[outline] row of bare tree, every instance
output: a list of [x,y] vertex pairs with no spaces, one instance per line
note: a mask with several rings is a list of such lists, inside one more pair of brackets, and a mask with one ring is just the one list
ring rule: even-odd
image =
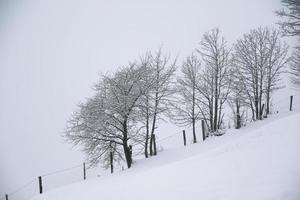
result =
[[172,101],[172,106],[173,114],[171,117],[176,123],[184,125],[192,124],[193,128],[193,134],[195,134],[195,123],[197,120],[204,119],[210,133],[217,134],[223,134],[218,132],[223,124],[224,113],[222,111],[226,102],[230,105],[235,115],[235,127],[240,128],[242,124],[242,116],[241,109],[250,109],[252,114],[252,120],[261,120],[264,114],[266,117],[270,112],[270,107],[271,95],[273,91],[279,88],[280,75],[289,60],[287,56],[288,51],[288,47],[285,43],[281,42],[279,30],[266,28],[258,28],[247,33],[230,48],[224,38],[220,36],[220,29],[214,29],[204,35],[199,48],[196,52],[186,59],[181,68],[181,75],[178,79],[177,84],[177,93],[176,100]]
[[[104,166],[108,166],[111,151],[116,162],[125,161],[129,169],[132,164],[132,146],[137,145],[142,148],[146,158],[157,154],[155,135],[160,122],[169,119],[176,124],[184,126],[193,126],[194,143],[198,142],[196,136],[196,122],[203,119],[210,135],[223,135],[224,117],[224,109],[226,101],[232,107],[235,114],[235,122],[236,128],[240,128],[242,124],[242,117],[241,110],[250,109],[252,113],[252,120],[261,120],[264,113],[266,116],[270,111],[271,94],[277,88],[283,68],[287,62],[287,45],[281,42],[279,32],[273,29],[265,28],[259,28],[246,34],[231,47],[221,34],[220,30],[216,28],[204,34],[198,48],[179,65],[176,59],[172,59],[160,49],[156,53],[148,52],[136,61],[124,67],[120,68],[115,73],[102,75],[94,88],[95,92],[94,96],[81,103],[68,122],[65,134],[66,138],[73,143],[82,145],[92,164],[102,162]],[[180,67],[179,73],[175,70]]]

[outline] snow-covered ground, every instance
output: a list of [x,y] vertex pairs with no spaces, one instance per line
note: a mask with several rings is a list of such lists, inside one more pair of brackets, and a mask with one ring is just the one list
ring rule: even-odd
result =
[[170,199],[174,200],[191,199],[219,200],[223,199],[238,200],[268,199],[277,200],[300,200],[300,112],[290,112],[271,116],[267,119],[250,125],[239,130],[229,130],[225,136],[210,138],[204,142],[177,148],[166,149],[157,156],[149,159],[137,160],[131,169],[106,175],[100,177],[58,188],[36,196],[31,200],[79,200],[86,199],[90,200],[107,199],[149,200]]

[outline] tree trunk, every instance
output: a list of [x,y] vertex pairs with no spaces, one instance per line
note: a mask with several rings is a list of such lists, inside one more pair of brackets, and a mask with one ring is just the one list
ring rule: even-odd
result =
[[217,109],[219,109],[218,112],[218,120],[217,129],[220,129],[222,122],[223,115],[222,114],[222,105],[224,105],[220,102],[223,100],[220,100],[219,108]]
[[240,100],[236,99],[236,129],[242,128],[241,127],[241,123],[240,110],[240,106],[239,101]]
[[266,92],[267,93],[266,100],[266,115],[269,115],[270,113],[270,88],[268,85],[268,88]]
[[262,120],[263,109],[262,104],[262,91],[263,93],[262,88],[262,84],[260,87],[259,103],[259,120]]
[[[146,133],[145,144],[144,154],[145,152],[145,158],[148,158],[148,149],[149,135],[149,128],[147,124],[146,127],[147,125],[146,129]],[[148,123],[148,120],[147,121]]]
[[262,104],[261,111],[260,116],[261,114],[261,120],[263,115],[264,109],[265,104]]
[[130,149],[128,145],[128,136],[127,123],[127,119],[125,119],[123,123],[123,148],[124,152],[127,165],[128,168],[130,168],[132,163],[132,154]]
[[[259,89],[260,90],[259,93],[259,120],[262,120],[262,116],[263,112],[262,103],[263,87],[263,77],[262,73],[263,73],[261,69],[260,81],[259,84],[260,84]],[[260,65],[263,66],[263,64]]]
[[154,133],[153,136],[153,148],[154,152],[153,150],[153,155],[157,155],[156,141],[156,137]]
[[214,107],[214,116],[213,129],[214,133],[217,129],[218,119],[218,93],[217,82],[217,78],[216,76],[216,81],[215,85],[216,84],[215,88],[215,92]]
[[193,84],[193,91],[192,102],[193,100],[192,105],[192,119],[193,135],[193,143],[196,143],[197,141],[196,137],[195,122],[196,121],[195,118],[195,87]]
[[123,143],[123,149],[125,154],[126,164],[127,162],[127,167],[130,168],[132,164],[132,154],[131,150],[128,145],[127,142],[128,141],[124,142]]
[[156,123],[157,114],[158,104],[158,90],[155,94],[155,104],[153,117],[152,126],[151,132],[150,145],[150,156],[155,155],[156,155],[156,150],[154,153],[153,149],[155,145],[156,147],[156,141],[154,139],[154,134]]
[[192,121],[193,131],[193,143],[197,143],[196,135],[195,124],[195,118],[192,119],[193,123]]
[[205,141],[206,137],[204,124],[204,120],[201,120],[202,132],[203,141]]
[[259,94],[258,89],[258,72],[256,68],[255,72],[255,76],[254,89],[254,95],[255,111],[255,115],[257,117],[255,117],[257,121],[259,118],[259,105],[258,92]]
[[113,153],[111,150],[110,155],[110,166],[111,172],[112,174],[114,170],[113,161]]
[[210,103],[209,101],[209,115],[210,129],[211,133],[213,130],[213,105],[212,104],[213,98]]
[[154,155],[153,154],[153,134],[151,134],[150,137],[150,142],[149,146],[150,150],[150,156]]
[[258,120],[259,118],[259,107],[258,96],[255,96],[255,119]]
[[145,154],[145,158],[148,158],[148,150],[149,134],[149,108],[148,95],[146,98],[146,107],[147,105],[146,112],[146,131],[145,146],[144,152]]

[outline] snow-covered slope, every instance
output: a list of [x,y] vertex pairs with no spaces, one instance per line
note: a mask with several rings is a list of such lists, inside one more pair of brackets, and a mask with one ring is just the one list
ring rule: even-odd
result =
[[238,200],[257,200],[261,199],[300,200],[300,113],[292,114],[271,117],[263,121],[255,123],[240,130],[229,130],[227,134],[221,137],[209,138],[207,141],[184,147],[162,151],[158,156],[145,160],[137,161],[133,167],[128,170],[59,188],[37,196],[31,200],[96,200],[103,199],[107,200],[114,199],[142,200],[191,199],[219,200],[223,199]]

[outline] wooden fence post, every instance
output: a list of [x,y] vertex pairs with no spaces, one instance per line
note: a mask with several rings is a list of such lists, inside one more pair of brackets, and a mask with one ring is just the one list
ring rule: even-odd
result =
[[113,154],[114,153],[110,152],[110,164],[111,172],[112,174],[114,169],[113,168]]
[[205,141],[206,137],[205,133],[204,120],[201,120],[202,130],[203,141]]
[[42,182],[42,177],[40,176],[38,177],[39,181],[39,191],[41,195],[43,193]]
[[292,111],[293,97],[294,96],[290,96],[290,111]]
[[86,166],[84,161],[83,166],[83,179],[86,180]]
[[186,137],[185,130],[183,130],[183,138],[184,146],[186,146]]
[[8,200],[8,194],[5,194],[5,200]]

